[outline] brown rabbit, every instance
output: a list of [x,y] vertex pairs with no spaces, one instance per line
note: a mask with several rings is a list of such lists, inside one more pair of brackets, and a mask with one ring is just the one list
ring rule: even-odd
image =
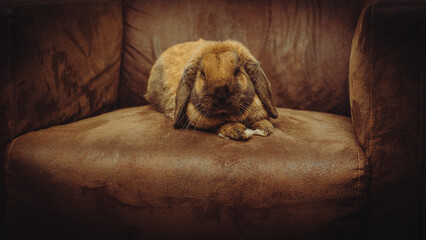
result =
[[222,42],[200,40],[193,42],[188,42],[175,45],[166,50],[155,63],[151,71],[148,83],[148,88],[145,97],[159,110],[175,121],[174,128],[183,128],[191,126],[200,129],[214,129],[220,136],[236,140],[244,140],[249,138],[253,133],[258,135],[267,136],[273,132],[273,125],[268,121],[269,117],[277,118],[278,114],[271,93],[270,84],[258,62],[244,45],[237,41],[229,40]]

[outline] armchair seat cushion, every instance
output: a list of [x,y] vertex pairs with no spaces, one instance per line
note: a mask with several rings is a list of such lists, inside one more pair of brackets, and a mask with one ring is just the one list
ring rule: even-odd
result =
[[[361,214],[365,204],[365,194],[366,160],[353,132],[350,118],[326,113],[286,109],[279,108],[279,118],[271,121],[275,127],[274,133],[268,137],[255,136],[244,143],[221,138],[215,133],[191,130],[173,129],[173,121],[148,106],[143,106],[118,110],[69,124],[28,133],[14,140],[8,147],[6,165],[6,185],[9,196],[9,227],[15,237],[21,234],[60,235],[60,239],[100,236],[104,238],[162,238],[237,239],[275,237],[290,239],[318,239],[353,239],[359,234]],[[26,219],[27,223],[15,223],[16,219]],[[26,232],[17,228],[26,226]]]

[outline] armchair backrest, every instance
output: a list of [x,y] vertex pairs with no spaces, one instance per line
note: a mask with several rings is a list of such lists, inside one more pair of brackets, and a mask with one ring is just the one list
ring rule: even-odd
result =
[[349,115],[350,111],[348,89],[348,74],[349,58],[352,38],[356,24],[364,2],[359,0],[344,1],[326,0],[301,0],[269,1],[257,0],[249,1],[237,0],[201,1],[181,0],[175,1],[125,0],[123,4],[124,24],[123,61],[120,81],[118,103],[122,107],[146,104],[144,96],[151,67],[162,52],[172,45],[201,38],[208,40],[218,40],[235,39],[246,45],[260,62],[263,69],[271,82],[272,90],[277,106],[300,109],[321,111]]

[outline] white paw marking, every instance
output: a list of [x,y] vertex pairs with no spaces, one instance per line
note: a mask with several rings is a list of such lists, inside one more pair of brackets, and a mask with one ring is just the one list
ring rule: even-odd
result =
[[[254,135],[263,136],[268,136],[265,130],[255,129],[255,130],[247,128],[244,132],[243,135],[242,139],[247,139]],[[218,133],[219,136],[226,139],[230,139],[230,138],[225,136],[221,133]]]
[[255,130],[247,128],[244,133],[246,135],[249,137],[251,137],[253,135],[263,136],[267,136],[267,134],[264,130],[256,129]]

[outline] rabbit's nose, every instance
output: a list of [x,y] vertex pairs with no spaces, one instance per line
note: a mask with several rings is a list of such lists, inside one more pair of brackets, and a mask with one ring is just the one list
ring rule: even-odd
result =
[[216,100],[216,104],[220,106],[224,106],[228,102],[230,95],[230,91],[228,86],[220,86],[222,87],[217,87],[214,91],[214,96]]

